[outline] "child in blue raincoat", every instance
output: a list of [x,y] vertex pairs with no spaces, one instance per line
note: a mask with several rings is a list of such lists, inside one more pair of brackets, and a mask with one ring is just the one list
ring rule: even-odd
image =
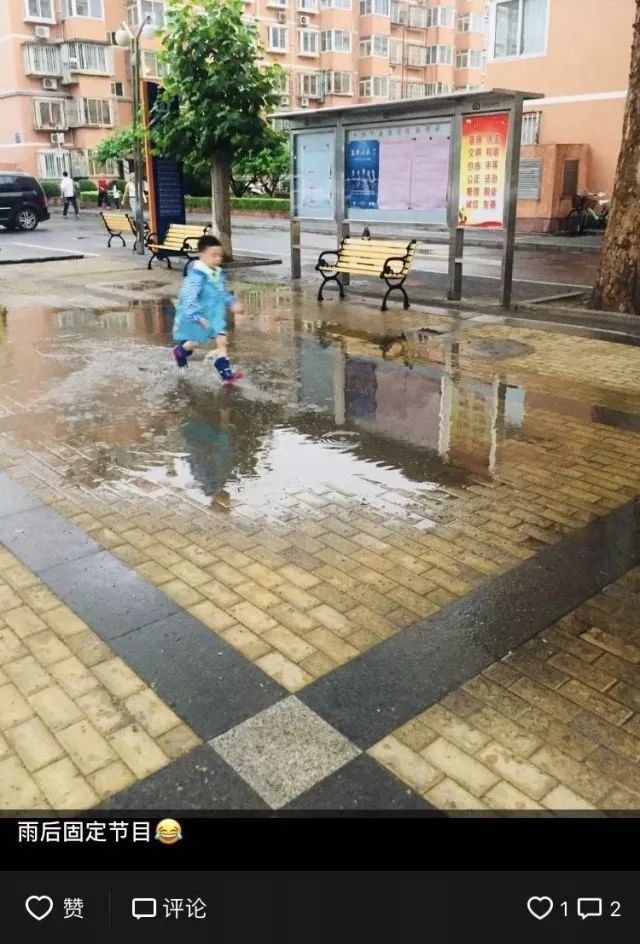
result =
[[228,290],[225,276],[221,268],[223,256],[220,241],[212,235],[204,235],[198,242],[199,259],[194,263],[185,279],[178,297],[172,336],[177,343],[172,352],[179,368],[188,367],[188,359],[199,345],[215,339],[216,351],[210,357],[214,357],[214,365],[223,383],[231,384],[243,376],[230,366],[227,349],[227,309],[239,314],[242,310],[241,305]]

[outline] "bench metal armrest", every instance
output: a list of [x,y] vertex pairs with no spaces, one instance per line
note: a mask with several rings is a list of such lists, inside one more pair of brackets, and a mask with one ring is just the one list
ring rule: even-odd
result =
[[[381,278],[385,278],[385,275],[394,277],[398,277],[402,275],[402,270],[406,264],[408,259],[407,255],[400,257],[390,257],[385,261]],[[395,271],[393,267],[389,263],[398,262],[402,264],[402,267],[399,272]]]
[[325,257],[331,255],[336,256],[336,262],[339,260],[340,254],[339,250],[326,250],[321,252],[314,270],[318,271],[323,265],[332,265],[335,263],[325,263]]
[[[188,251],[192,252],[197,251],[197,244],[200,237],[196,236],[191,236],[184,239],[181,251],[183,252]],[[189,245],[194,241],[195,241],[195,245]]]
[[157,246],[159,237],[157,232],[147,232],[145,236],[145,243],[150,244],[153,240]]

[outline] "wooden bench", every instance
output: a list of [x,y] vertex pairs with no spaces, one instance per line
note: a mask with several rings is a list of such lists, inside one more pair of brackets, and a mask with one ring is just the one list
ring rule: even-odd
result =
[[147,246],[151,252],[148,264],[148,269],[152,268],[152,263],[155,258],[166,260],[168,268],[171,268],[171,256],[176,256],[188,259],[183,270],[186,275],[189,265],[197,258],[197,243],[202,236],[208,234],[211,228],[210,224],[204,225],[170,224],[165,235],[162,243],[158,243],[158,234],[150,233],[147,238]]
[[[338,285],[341,299],[345,297],[342,275],[347,274],[369,275],[383,279],[388,287],[382,301],[381,310],[386,312],[388,296],[395,291],[400,291],[403,296],[405,310],[411,306],[404,285],[405,280],[410,271],[416,253],[416,240],[408,242],[372,239],[368,236],[344,238],[336,251],[325,251],[320,254],[315,270],[321,273],[323,280],[318,293],[318,301],[323,301],[323,290],[328,282],[335,281]],[[333,260],[329,262],[329,256],[335,256]]]
[[122,232],[129,232],[131,228],[129,218],[126,214],[120,213],[116,213],[107,211],[100,214],[103,220],[106,229],[109,235],[108,244],[109,248],[114,237],[120,238],[124,247],[127,245]]

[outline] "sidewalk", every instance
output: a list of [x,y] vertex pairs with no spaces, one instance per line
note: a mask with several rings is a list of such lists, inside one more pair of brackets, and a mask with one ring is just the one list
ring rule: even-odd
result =
[[230,334],[231,352],[247,377],[233,389],[220,388],[200,355],[180,374],[171,359],[171,303],[180,274],[157,270],[144,276],[126,255],[4,270],[2,288],[7,314],[0,321],[0,605],[0,800],[6,805],[132,809],[529,809],[640,809],[640,636],[637,630],[640,538],[635,497],[640,489],[640,368],[634,348],[591,338],[526,329],[475,314],[393,310],[385,314],[357,298],[323,305],[287,284],[238,286],[246,307]]

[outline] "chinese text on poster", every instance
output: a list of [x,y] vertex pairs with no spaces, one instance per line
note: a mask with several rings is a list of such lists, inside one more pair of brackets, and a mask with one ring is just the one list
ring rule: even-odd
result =
[[502,228],[504,213],[504,197],[506,182],[506,157],[509,123],[509,115],[505,113],[468,116],[463,118],[461,163],[459,225],[471,227]]

